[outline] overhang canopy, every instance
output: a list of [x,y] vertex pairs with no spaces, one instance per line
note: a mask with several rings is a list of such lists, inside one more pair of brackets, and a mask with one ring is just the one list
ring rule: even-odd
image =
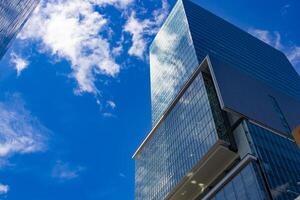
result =
[[228,169],[238,157],[237,153],[232,151],[227,147],[229,146],[226,142],[219,140],[211,149],[186,176],[173,190],[167,197],[166,200],[194,200],[200,195],[208,188],[214,185],[212,185],[220,175],[224,173],[224,171]]

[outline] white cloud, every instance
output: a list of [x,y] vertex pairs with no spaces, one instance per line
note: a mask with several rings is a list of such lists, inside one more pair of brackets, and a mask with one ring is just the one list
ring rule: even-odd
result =
[[124,31],[127,32],[129,32],[132,36],[132,45],[129,50],[128,53],[129,55],[136,56],[142,59],[143,59],[144,55],[144,52],[146,48],[147,43],[146,42],[144,36],[146,34],[150,31],[148,30],[151,25],[151,21],[147,19],[145,20],[140,20],[137,18],[136,17],[136,13],[132,11],[131,15],[127,21],[127,22],[124,27]]
[[111,5],[115,6],[119,8],[125,8],[130,5],[130,4],[134,2],[134,0],[89,0],[93,3],[99,5]]
[[95,83],[95,74],[101,74],[113,77],[119,73],[121,67],[116,62],[112,54],[112,50],[108,41],[99,34],[104,31],[107,24],[105,17],[95,10],[95,5],[115,4],[123,7],[132,1],[122,1],[115,0],[111,1],[105,0],[51,0],[48,2],[43,2],[31,18],[22,32],[19,36],[20,40],[30,39],[42,42],[42,51],[48,51],[53,55],[70,61],[73,71],[72,76],[78,81],[78,93],[85,92],[98,93]]
[[120,45],[118,46],[113,48],[112,51],[113,55],[118,56],[122,53],[123,49],[122,45]]
[[39,120],[32,116],[30,112],[25,108],[24,104],[20,98],[19,95],[15,94],[6,102],[0,102],[0,158],[7,158],[7,157],[18,153],[23,154],[31,153],[44,150],[45,146],[46,135],[49,131],[39,122]]
[[57,178],[61,180],[69,180],[73,179],[78,178],[81,172],[85,170],[85,168],[81,166],[72,166],[68,163],[65,163],[61,161],[57,161],[52,171],[52,177]]
[[272,46],[278,49],[280,49],[282,48],[281,39],[281,35],[276,31],[272,32],[267,30],[256,29],[251,28],[248,32],[259,39]]
[[133,10],[127,21],[124,27],[124,31],[130,33],[132,37],[132,44],[128,52],[129,55],[135,56],[141,59],[145,58],[144,57],[144,55],[147,45],[148,41],[147,40],[147,36],[156,34],[164,20],[167,16],[169,11],[169,6],[167,0],[162,0],[162,8],[153,11],[152,16],[153,14],[153,19],[146,19],[142,20],[137,18],[136,14]]
[[25,58],[23,58],[20,56],[14,53],[11,53],[11,58],[10,62],[14,65],[17,72],[17,75],[20,76],[21,72],[28,67],[29,63]]
[[116,103],[110,100],[106,102],[108,103],[107,104],[111,109],[115,109],[116,107]]
[[284,52],[292,64],[296,66],[300,63],[300,46],[294,45],[283,45],[281,40],[281,36],[279,32],[277,31],[272,31],[256,29],[249,29],[249,33],[261,40],[274,47]]
[[0,195],[2,195],[8,193],[9,189],[9,186],[8,185],[0,184]]
[[281,9],[281,13],[283,16],[287,14],[289,9],[290,9],[291,5],[289,4],[284,5]]
[[6,158],[0,158],[0,169],[6,167],[15,166],[13,164],[9,162]]
[[102,114],[103,117],[108,118],[115,118],[116,116],[112,113],[106,112]]
[[[114,34],[109,24],[108,16],[96,8],[110,5],[122,10],[128,9],[135,0],[42,0],[40,4],[18,37],[21,40],[28,40],[40,43],[40,51],[44,53],[49,53],[56,58],[65,59],[70,62],[72,70],[71,77],[77,81],[78,87],[75,91],[76,95],[85,92],[100,94],[95,84],[97,75],[104,75],[110,77],[116,77],[122,69],[116,59],[123,51],[123,45],[119,42],[124,42],[124,38],[122,39],[113,46],[110,42],[110,37],[107,38],[102,35],[109,35]],[[167,0],[162,0],[161,8],[153,11],[151,19],[146,19],[142,20],[137,18],[134,10],[124,24],[124,31],[130,33],[132,37],[132,45],[128,51],[129,55],[137,56],[143,60],[148,41],[147,36],[155,34],[167,15],[169,10],[169,6]],[[27,67],[28,63],[24,62],[19,65],[18,72]]]
[[[116,77],[119,73],[122,67],[115,59],[123,53],[123,42],[126,40],[121,36],[120,41],[112,44],[110,40],[114,33],[110,25],[109,15],[97,8],[110,5],[120,9],[123,14],[121,16],[127,21],[124,25],[124,31],[129,33],[132,37],[132,46],[128,49],[128,54],[143,59],[145,51],[147,47],[149,38],[146,37],[155,34],[166,17],[169,11],[169,6],[167,0],[161,0],[161,8],[154,10],[150,19],[140,19],[136,17],[136,12],[130,7],[135,0],[42,0],[39,7],[35,11],[18,37],[21,40],[36,42],[40,47],[40,52],[45,53],[49,53],[56,61],[62,59],[69,60],[72,70],[70,77],[76,79],[78,86],[75,91],[76,94],[87,92],[97,95],[100,93],[96,85],[97,75],[104,75],[110,77]],[[21,64],[18,72],[27,67],[28,61]],[[132,11],[129,17],[124,14],[128,11]]]
[[119,173],[119,176],[122,178],[126,178],[126,175],[123,173]]
[[291,62],[295,65],[299,64],[300,62],[300,46],[296,46],[292,48],[287,54],[288,57]]
[[169,5],[167,0],[162,0],[161,2],[162,6],[161,8],[153,11],[154,21],[157,30],[154,30],[157,32],[158,31],[160,27],[159,27],[164,21],[167,17],[169,12]]

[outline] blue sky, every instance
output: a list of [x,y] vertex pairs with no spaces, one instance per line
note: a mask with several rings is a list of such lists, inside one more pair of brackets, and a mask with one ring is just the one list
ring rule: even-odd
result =
[[[174,4],[176,0],[44,0],[28,22],[0,63],[0,199],[19,200],[19,199],[34,200],[72,199],[77,200],[114,200],[119,199],[128,200],[134,198],[134,161],[130,158],[150,129],[150,86],[148,56],[148,48],[156,32]],[[269,1],[247,0],[243,1],[223,0],[194,0],[199,4],[277,48],[285,52],[298,71],[300,71],[300,41],[299,14],[300,2],[296,0],[275,0]]]

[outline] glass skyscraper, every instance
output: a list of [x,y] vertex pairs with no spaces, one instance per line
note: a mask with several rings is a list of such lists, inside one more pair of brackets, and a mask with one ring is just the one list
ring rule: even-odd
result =
[[198,200],[202,199],[225,200],[265,200],[270,199],[291,200],[296,199],[300,192],[300,151],[291,133],[300,123],[300,78],[284,54],[224,20],[188,0],[178,0],[172,11],[151,45],[150,52],[152,118],[152,129],[146,138],[133,156],[136,162],[135,195],[136,200]]
[[34,9],[38,4],[40,0],[0,0],[0,59],[1,59],[7,50],[11,41],[14,39],[21,29]]

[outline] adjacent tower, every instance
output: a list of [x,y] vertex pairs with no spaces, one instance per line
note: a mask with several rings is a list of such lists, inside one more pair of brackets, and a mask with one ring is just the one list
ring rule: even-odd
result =
[[38,4],[40,0],[0,0],[0,59],[1,59],[7,50],[11,41],[13,40],[22,28],[25,23],[34,9]]
[[225,200],[296,199],[300,192],[300,152],[292,136],[292,132],[300,123],[300,78],[284,54],[247,33],[188,0],[178,0],[172,11],[151,45],[150,52],[152,119],[152,130],[133,156],[136,163],[136,187],[135,196],[136,200],[187,200],[210,199]]

